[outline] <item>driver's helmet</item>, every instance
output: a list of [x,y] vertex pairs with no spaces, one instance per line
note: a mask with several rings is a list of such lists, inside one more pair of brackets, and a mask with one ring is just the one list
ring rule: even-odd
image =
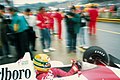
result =
[[48,55],[44,54],[38,54],[34,57],[33,61],[34,65],[34,67],[37,71],[44,72],[48,72],[49,68],[50,70],[51,64],[48,62],[50,61],[50,57]]

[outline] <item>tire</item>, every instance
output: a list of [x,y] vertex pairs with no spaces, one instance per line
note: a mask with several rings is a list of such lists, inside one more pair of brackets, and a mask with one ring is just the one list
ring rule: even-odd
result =
[[84,53],[83,58],[84,63],[85,62],[93,63],[97,62],[95,61],[99,59],[100,60],[105,64],[108,65],[109,63],[109,57],[107,53],[104,51],[106,50],[104,50],[100,47],[96,46],[92,46],[87,49],[86,50]]

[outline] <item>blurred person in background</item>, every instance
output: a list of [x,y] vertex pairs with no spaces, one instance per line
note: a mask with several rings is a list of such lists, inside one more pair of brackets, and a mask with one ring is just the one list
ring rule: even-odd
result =
[[70,13],[69,11],[65,16],[66,23],[67,29],[67,41],[68,53],[75,52],[76,54],[76,47],[77,39],[77,35],[79,32],[80,28],[80,24],[81,20],[80,15],[76,13],[76,9],[73,5],[70,9]]
[[52,10],[50,10],[46,13],[48,13],[48,15],[50,23],[49,22],[50,25],[51,33],[54,34],[54,16],[53,18],[54,12],[53,14]]
[[25,10],[24,16],[25,18],[29,28],[28,31],[28,36],[30,49],[33,51],[36,51],[35,47],[36,45],[36,34],[34,30],[36,25],[36,16],[32,15],[31,14],[31,10],[28,8],[26,9]]
[[92,5],[90,9],[89,8],[88,13],[90,18],[89,25],[89,34],[91,35],[95,35],[96,33],[96,24],[98,15],[98,11],[96,6]]
[[39,11],[37,15],[37,20],[38,24],[37,25],[40,30],[40,35],[41,41],[43,52],[47,53],[51,51],[54,51],[55,49],[51,47],[51,38],[50,31],[50,27],[49,22],[50,24],[49,19],[50,21],[48,14],[46,12],[45,7],[41,7],[40,6]]
[[12,16],[12,21],[10,26],[12,30],[13,32],[14,30],[15,42],[15,46],[18,57],[18,59],[24,58],[23,57],[25,53],[25,52],[30,52],[30,53],[31,55],[31,60],[33,58],[32,53],[30,51],[29,47],[28,36],[27,31],[29,28],[27,23],[26,22],[23,14],[18,13],[16,8],[11,7],[11,8],[8,9],[8,11]]
[[86,12],[82,11],[81,11],[80,15],[81,19],[81,21],[80,25],[81,23],[80,28],[81,26],[80,31],[80,48],[89,48],[87,47],[88,45],[88,38],[86,37],[88,32],[88,21]]
[[115,18],[117,16],[116,11],[117,13],[118,7],[114,4],[112,4],[109,8],[110,13],[109,16],[111,18]]
[[58,39],[60,39],[61,41],[62,37],[62,23],[63,17],[59,10],[58,8],[54,14],[54,19],[55,17],[57,21],[58,33]]
[[4,14],[5,14],[5,7],[2,5],[0,5],[0,59],[4,57],[12,57],[14,56],[10,55],[9,45],[8,44],[7,33],[7,29],[8,25],[7,27],[7,21]]

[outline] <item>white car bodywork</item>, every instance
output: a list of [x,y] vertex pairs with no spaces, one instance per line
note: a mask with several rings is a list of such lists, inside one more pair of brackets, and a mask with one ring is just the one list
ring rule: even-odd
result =
[[[16,63],[12,63],[3,65],[0,66],[0,80],[38,80],[35,78],[36,76],[34,68],[33,63],[30,58],[30,54],[27,52],[23,58],[23,59],[18,60]],[[92,64],[85,62],[81,62],[83,63],[81,72],[79,75],[79,73],[69,76],[65,77],[61,77],[52,79],[53,80],[90,80],[83,74],[81,73],[88,70],[92,70],[97,68],[99,66],[97,65]],[[105,67],[113,72],[113,75],[116,75],[118,78],[114,80],[120,80],[120,69],[107,66],[105,66]],[[51,65],[51,67],[64,67],[71,66],[71,64],[67,65],[64,65],[62,62],[58,61],[50,61]],[[102,80],[107,80],[103,78]],[[110,80],[112,80],[111,78]]]

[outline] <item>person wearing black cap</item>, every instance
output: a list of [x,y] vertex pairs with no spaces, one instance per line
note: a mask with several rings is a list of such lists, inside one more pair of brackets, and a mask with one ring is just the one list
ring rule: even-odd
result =
[[4,17],[5,10],[4,12],[5,8],[3,5],[0,5],[0,59],[4,57],[14,57],[11,55],[10,54],[8,42],[6,29],[7,29],[6,21]]

